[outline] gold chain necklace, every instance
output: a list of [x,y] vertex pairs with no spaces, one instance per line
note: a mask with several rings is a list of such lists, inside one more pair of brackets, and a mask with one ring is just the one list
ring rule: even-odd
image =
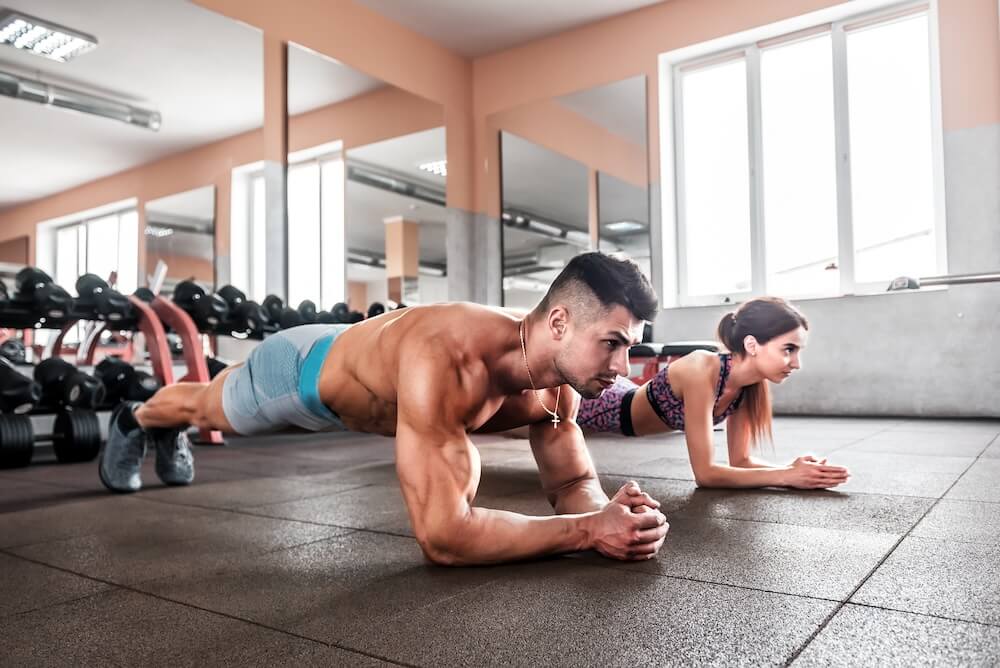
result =
[[[529,380],[538,402],[545,412],[552,416],[552,423],[554,428],[557,428],[560,421],[561,421],[556,410],[549,410],[542,401],[539,393],[533,382],[533,380],[527,359],[524,330],[524,321],[519,322],[519,334],[523,357]],[[561,384],[557,390],[557,395],[555,407],[558,408],[561,392]]]

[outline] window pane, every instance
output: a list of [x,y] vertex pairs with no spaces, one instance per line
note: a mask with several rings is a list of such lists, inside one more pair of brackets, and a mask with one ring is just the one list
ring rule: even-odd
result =
[[138,286],[137,282],[138,264],[138,221],[137,214],[135,210],[122,213],[119,219],[118,272],[117,290],[124,294],[131,294]]
[[768,293],[777,295],[836,294],[840,288],[839,271],[825,269],[837,260],[838,250],[835,131],[833,97],[831,37],[827,35],[761,51],[761,78],[763,173],[763,202]]
[[85,271],[94,274],[107,281],[110,273],[118,268],[118,259],[117,255],[118,243],[118,215],[114,214],[87,222],[88,236],[91,242],[87,244],[87,257]]
[[55,263],[54,281],[61,286],[70,286],[66,288],[72,293],[77,277],[84,272],[79,271],[78,258],[78,225],[72,225],[56,230]]
[[858,282],[886,281],[901,274],[919,276],[937,273],[934,237],[934,201],[932,167],[928,26],[926,14],[847,33],[848,79],[855,263],[855,277]]
[[251,226],[250,233],[251,254],[250,263],[250,298],[258,302],[262,302],[266,295],[266,235],[265,231],[266,211],[266,203],[265,184],[262,176],[253,178],[252,187],[252,209],[250,219]]
[[303,300],[308,299],[320,303],[320,206],[319,165],[313,162],[289,168],[287,184],[288,190],[288,304],[294,308]]
[[749,290],[751,281],[748,144],[745,63],[742,59],[683,74],[683,188],[687,293],[692,296],[724,294]]

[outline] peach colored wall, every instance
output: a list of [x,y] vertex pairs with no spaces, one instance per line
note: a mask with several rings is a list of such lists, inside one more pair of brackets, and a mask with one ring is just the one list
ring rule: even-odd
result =
[[490,128],[510,131],[522,137],[580,162],[594,169],[610,174],[635,185],[643,187],[647,186],[646,150],[644,146],[633,143],[559,104],[553,100],[545,100],[495,114],[489,118]]
[[21,236],[4,242],[0,242],[0,262],[5,262],[19,264],[27,263],[28,258],[29,240],[29,236]]
[[358,281],[348,281],[348,304],[350,309],[364,313],[366,313],[368,308],[367,295],[367,283]]
[[391,86],[387,86],[341,103],[330,105],[295,116],[290,123],[289,134],[289,151],[295,151],[319,145],[335,137],[342,138],[345,149],[361,146],[379,141],[389,137],[400,136],[440,126],[444,123],[443,109],[440,105]]
[[450,167],[447,185],[448,206],[471,210],[473,201],[472,136],[472,72],[471,63],[428,38],[350,0],[285,0],[279,3],[271,0],[194,0],[198,5],[261,29],[268,37],[298,44],[331,57],[373,77],[442,105],[448,134],[447,155]]
[[[140,215],[147,201],[208,185],[215,185],[216,255],[228,254],[232,168],[263,159],[263,132],[259,129],[218,141],[79,186],[45,198],[0,211],[0,239],[26,235],[29,239],[29,258],[34,258],[35,226],[40,222],[133,197],[138,198]],[[290,137],[309,142],[300,148],[342,139],[347,148],[440,126],[442,119],[440,107],[414,95],[390,88],[385,88],[290,118]],[[140,267],[149,266],[144,260],[145,248],[140,244]],[[391,104],[391,110],[376,114],[376,107]]]
[[[577,161],[588,167],[590,171],[598,171],[606,173],[643,188],[648,186],[646,149],[611,132],[552,100],[543,100],[491,115],[487,121],[484,139],[493,155],[499,155],[499,131],[504,130]],[[486,214],[498,218],[500,211],[499,178],[486,185],[488,194]]]
[[998,31],[998,2],[994,0],[939,0],[939,32],[941,59],[942,118],[945,131],[968,128],[1000,122],[1000,35]]
[[[647,78],[647,117],[649,121],[650,180],[658,179],[658,121],[657,56],[661,53],[839,4],[837,0],[671,0],[477,59],[473,63],[473,89],[475,116],[474,164],[480,172],[475,180],[477,210],[492,210],[496,199],[497,167],[496,140],[491,130],[490,117],[500,111],[644,74]],[[943,121],[945,131],[1000,122],[1000,51],[996,0],[939,0],[939,20]]]
[[211,283],[214,282],[214,265],[211,261],[182,255],[173,255],[165,253],[147,252],[148,267],[154,267],[160,259],[168,266],[168,276],[180,280],[193,278]]

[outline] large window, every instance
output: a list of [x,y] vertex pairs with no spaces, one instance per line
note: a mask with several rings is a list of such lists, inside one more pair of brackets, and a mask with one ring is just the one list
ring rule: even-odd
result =
[[[336,151],[296,162],[288,166],[287,179],[287,253],[288,304],[294,308],[305,299],[313,300],[321,309],[330,309],[335,303],[346,300],[344,233],[345,172],[342,152]],[[266,195],[265,178],[256,165],[234,171],[234,180],[231,279],[234,285],[243,288],[250,298],[259,302],[266,297],[266,265],[269,249],[266,236]]]
[[678,302],[683,305],[709,304],[765,293],[797,297],[831,296],[881,290],[896,276],[943,273],[943,208],[934,174],[941,157],[935,147],[929,17],[926,6],[912,7],[835,21],[671,64],[673,112],[672,144],[675,158]]
[[85,273],[93,273],[106,280],[110,279],[112,272],[116,272],[117,279],[116,288],[124,294],[131,294],[138,286],[138,219],[134,208],[124,211],[64,225],[56,228],[53,263],[54,271],[53,280],[73,294],[77,277]]

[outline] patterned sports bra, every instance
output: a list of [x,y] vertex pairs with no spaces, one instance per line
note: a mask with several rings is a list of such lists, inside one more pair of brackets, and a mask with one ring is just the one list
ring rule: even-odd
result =
[[[665,365],[647,385],[646,392],[648,401],[661,420],[673,430],[684,431],[684,402],[675,395],[671,390],[668,378],[668,365]],[[718,424],[727,418],[738,409],[742,401],[744,394],[743,389],[720,416],[715,415],[723,391],[732,366],[732,355],[728,353],[720,353],[720,370],[713,408],[713,424]]]

